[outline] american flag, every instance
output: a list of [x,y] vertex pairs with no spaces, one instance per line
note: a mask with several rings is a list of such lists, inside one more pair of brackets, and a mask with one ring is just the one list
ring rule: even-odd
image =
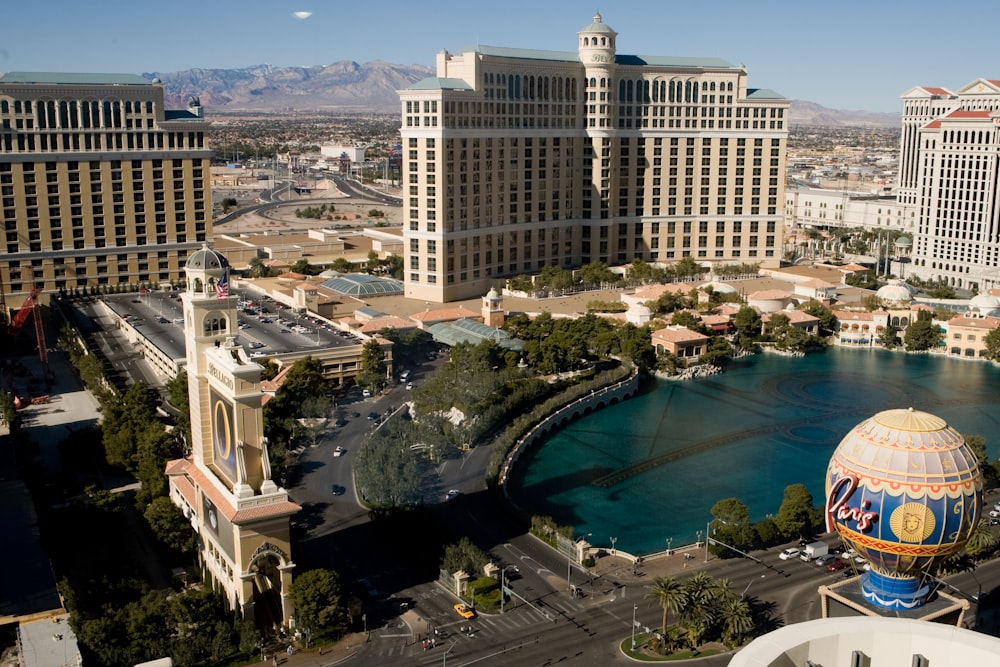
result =
[[224,299],[229,297],[229,284],[228,269],[225,269],[222,275],[216,283],[215,290],[218,299]]

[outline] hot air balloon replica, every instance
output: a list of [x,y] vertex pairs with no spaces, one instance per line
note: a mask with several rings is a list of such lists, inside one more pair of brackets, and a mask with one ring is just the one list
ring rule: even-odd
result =
[[887,610],[915,609],[925,603],[931,591],[926,579],[940,561],[962,549],[982,514],[983,476],[976,457],[961,434],[937,416],[910,408],[885,410],[858,424],[844,437],[831,457],[826,476],[826,524],[828,532],[836,531],[844,541],[869,561],[871,568],[861,578],[862,594],[868,603]]

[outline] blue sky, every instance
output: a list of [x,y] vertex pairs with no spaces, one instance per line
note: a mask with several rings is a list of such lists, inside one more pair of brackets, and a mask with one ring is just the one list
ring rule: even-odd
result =
[[[917,85],[958,88],[980,77],[1000,79],[1000,43],[989,35],[1000,18],[1000,3],[971,0],[890,2],[846,0],[831,2],[718,0],[703,2],[668,0],[619,0],[608,4],[562,0],[504,0],[500,2],[466,2],[379,0],[173,0],[153,3],[146,0],[51,0],[43,3],[5,2],[0,14],[0,71],[167,72],[196,68],[236,68],[266,63],[274,65],[322,65],[344,60],[433,65],[435,54],[444,48],[454,51],[473,44],[574,51],[577,31],[589,23],[596,10],[618,34],[618,51],[626,54],[718,57],[748,67],[751,88],[770,88],[790,99],[811,101],[833,109],[900,112],[900,94]],[[313,13],[303,21],[292,16],[296,11]]]

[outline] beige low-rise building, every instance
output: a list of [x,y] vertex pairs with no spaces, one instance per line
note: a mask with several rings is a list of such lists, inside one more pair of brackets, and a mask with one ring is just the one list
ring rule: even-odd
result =
[[696,359],[706,352],[709,337],[682,326],[672,325],[653,332],[651,338],[652,344],[658,353],[665,351],[679,358],[686,359]]
[[960,316],[941,324],[946,330],[945,339],[947,354],[971,358],[978,358],[987,356],[986,340],[989,334],[1000,327],[1000,319],[993,317],[976,317]]

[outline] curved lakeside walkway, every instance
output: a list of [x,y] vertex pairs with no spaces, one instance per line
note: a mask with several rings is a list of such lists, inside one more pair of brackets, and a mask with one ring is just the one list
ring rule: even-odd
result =
[[547,438],[541,430],[533,446],[505,471],[505,492],[516,506],[573,527],[577,534],[594,533],[592,542],[607,545],[615,535],[619,548],[638,555],[662,552],[666,544],[699,542],[714,503],[726,497],[741,498],[756,521],[778,511],[785,486],[803,482],[818,504],[822,498],[825,472],[832,451],[850,429],[879,410],[910,406],[939,415],[964,435],[983,434],[992,458],[1000,453],[1000,440],[990,441],[990,434],[1000,432],[1000,415],[993,409],[1000,390],[1000,370],[997,366],[930,355],[907,355],[874,350],[830,350],[801,357],[759,355],[736,362],[725,373],[681,382],[660,381],[654,389],[570,422],[555,418]]

